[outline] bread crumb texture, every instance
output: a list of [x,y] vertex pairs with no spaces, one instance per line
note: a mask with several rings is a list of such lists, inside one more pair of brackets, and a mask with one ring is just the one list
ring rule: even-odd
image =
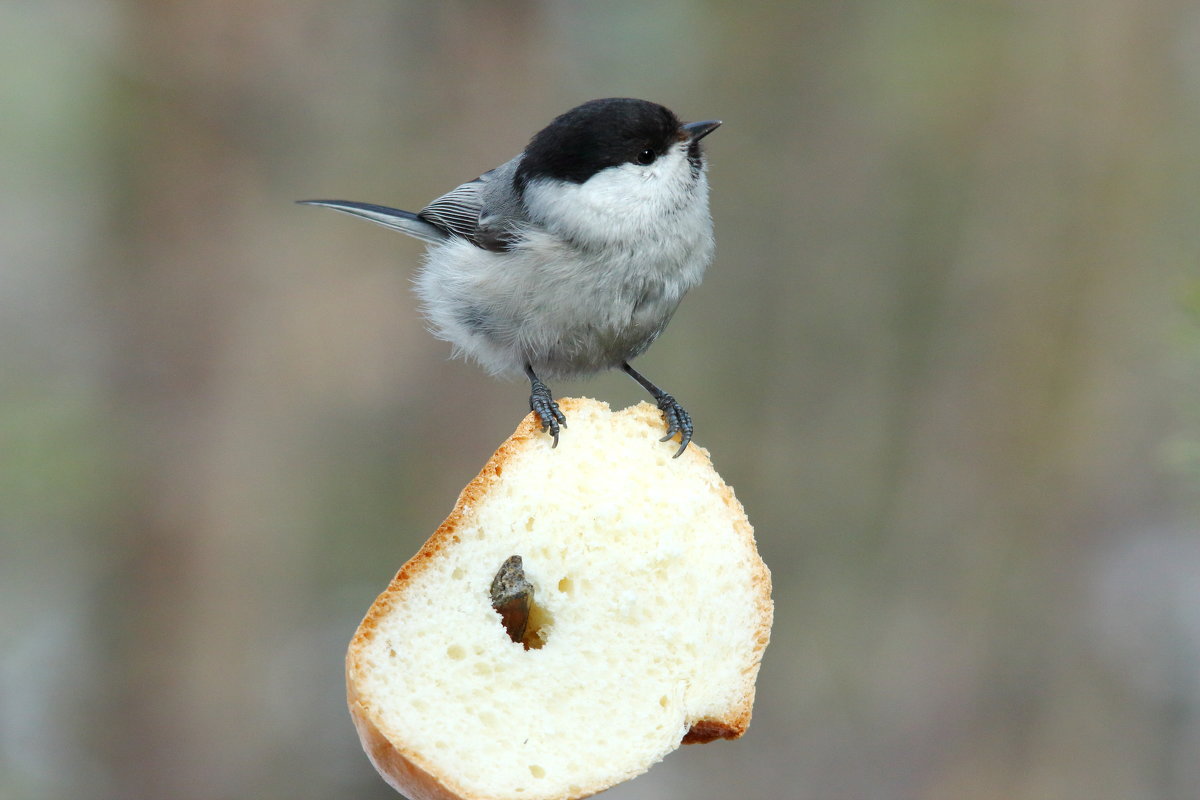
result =
[[[586,797],[647,770],[680,744],[740,736],[749,724],[756,674],[769,637],[772,613],[769,572],[759,557],[743,508],[712,467],[707,452],[692,443],[679,459],[671,459],[678,444],[660,442],[662,414],[647,403],[613,413],[605,403],[586,399],[560,400],[570,424],[556,449],[528,417],[463,491],[453,512],[372,606],[351,644],[347,658],[349,704],[365,748],[384,778],[411,799],[530,800]],[[539,640],[532,648],[511,640],[491,603],[488,591],[501,564],[517,553],[536,592],[530,622]]]

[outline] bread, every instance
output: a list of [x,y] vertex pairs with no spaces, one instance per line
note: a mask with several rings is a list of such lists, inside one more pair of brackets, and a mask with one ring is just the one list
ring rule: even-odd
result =
[[[561,800],[586,797],[643,772],[681,744],[740,737],[750,722],[755,681],[772,622],[769,572],[757,554],[751,526],[733,493],[712,468],[707,452],[693,444],[676,460],[674,444],[660,442],[661,412],[646,403],[616,413],[595,400],[563,399],[559,402],[571,425],[556,449],[528,416],[462,492],[452,513],[371,606],[347,653],[348,704],[364,747],[381,776],[411,800]],[[491,588],[507,559],[518,554],[534,594],[523,633],[492,607]]]

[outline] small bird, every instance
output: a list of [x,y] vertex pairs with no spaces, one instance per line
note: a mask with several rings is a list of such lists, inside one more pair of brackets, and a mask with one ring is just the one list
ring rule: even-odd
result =
[[665,106],[639,99],[609,98],[589,101],[562,114],[534,136],[520,155],[437,198],[417,213],[368,203],[328,200],[299,201],[361,217],[425,241],[430,245],[414,286],[435,335],[494,375],[524,373],[531,385],[530,407],[556,445],[566,420],[542,378],[577,377],[619,367],[653,395],[668,427],[664,442],[680,434],[679,457],[692,439],[693,423],[683,406],[629,365],[660,336],[686,292],[699,283],[714,251],[705,158],[699,142],[721,124],[718,119],[684,124]]

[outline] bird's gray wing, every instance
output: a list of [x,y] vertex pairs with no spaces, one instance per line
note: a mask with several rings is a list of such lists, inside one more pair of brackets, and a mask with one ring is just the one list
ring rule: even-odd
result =
[[512,184],[507,180],[510,166],[506,164],[457,187],[433,201],[418,213],[418,218],[433,224],[452,235],[461,237],[484,249],[500,251],[510,249],[516,238],[514,221],[510,209],[516,202],[509,198],[508,188]]
[[519,163],[518,157],[456,188],[434,200],[418,213],[362,202],[334,200],[317,200],[297,201],[302,204],[326,207],[372,221],[430,243],[439,244],[452,237],[462,238],[483,249],[498,251],[509,250],[518,241],[524,221],[523,203],[513,190],[512,178]]
[[451,234],[473,241],[478,231],[480,219],[483,209],[483,196],[484,176],[461,185],[432,201],[417,214],[419,218],[435,225]]

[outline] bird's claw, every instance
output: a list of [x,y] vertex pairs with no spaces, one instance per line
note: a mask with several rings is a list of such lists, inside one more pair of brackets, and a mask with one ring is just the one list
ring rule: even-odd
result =
[[567,427],[566,418],[553,398],[548,386],[540,380],[532,380],[531,385],[531,395],[529,401],[530,408],[540,420],[542,431],[548,431],[553,439],[552,447],[557,447],[561,427]]
[[672,458],[678,458],[684,451],[692,439],[694,429],[690,414],[670,395],[664,393],[658,400],[657,406],[663,413],[667,426],[666,435],[659,441],[666,442],[679,433],[681,437],[681,445]]

